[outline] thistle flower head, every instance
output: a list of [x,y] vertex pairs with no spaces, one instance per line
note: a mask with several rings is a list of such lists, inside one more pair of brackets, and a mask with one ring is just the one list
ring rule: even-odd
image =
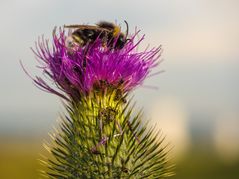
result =
[[[95,36],[90,29],[86,29],[89,33],[89,41],[85,39],[79,31],[74,31],[73,33],[55,29],[53,32],[53,40],[51,44],[43,38],[38,40],[34,52],[44,73],[51,79],[55,86],[50,85],[39,77],[33,78],[36,85],[42,89],[57,95],[68,101],[65,107],[68,114],[63,118],[60,130],[54,135],[53,140],[52,147],[47,148],[54,157],[42,162],[47,165],[47,170],[43,172],[47,178],[145,178],[161,178],[170,175],[170,165],[168,164],[166,147],[162,146],[163,139],[158,140],[158,133],[154,133],[154,129],[146,131],[146,126],[141,125],[142,112],[133,115],[133,107],[130,107],[130,100],[128,103],[126,97],[129,91],[142,84],[144,79],[148,76],[152,68],[158,65],[161,48],[146,49],[138,52],[137,48],[144,38],[144,36],[137,40],[138,32],[129,37],[118,32],[110,31],[98,31]],[[103,25],[112,25],[103,21]],[[119,38],[121,43],[117,43]]]
[[83,47],[78,45],[72,41],[69,42],[70,34],[60,29],[56,33],[56,28],[53,32],[53,42],[50,49],[48,40],[41,39],[37,41],[35,50],[33,50],[37,58],[40,63],[44,73],[48,75],[60,90],[60,91],[49,85],[40,77],[36,77],[34,81],[39,87],[47,91],[55,94],[65,99],[69,99],[70,98],[76,100],[80,98],[82,94],[90,94],[92,90],[96,90],[104,91],[110,89],[120,89],[122,93],[126,93],[133,89],[137,86],[142,84],[143,80],[147,77],[153,67],[157,66],[161,48],[153,48],[149,50],[147,49],[141,52],[137,51],[138,46],[144,38],[144,36],[136,40],[137,32],[133,35],[129,39],[122,49],[116,49],[102,45],[101,39],[97,39],[92,43]]

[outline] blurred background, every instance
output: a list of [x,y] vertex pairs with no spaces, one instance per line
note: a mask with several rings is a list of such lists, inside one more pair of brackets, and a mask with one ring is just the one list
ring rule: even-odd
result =
[[[51,39],[52,28],[66,24],[94,23],[100,20],[105,20],[120,23],[125,28],[123,20],[127,20],[130,26],[130,31],[134,32],[135,27],[142,30],[140,34],[147,34],[141,48],[145,47],[149,44],[153,47],[162,44],[163,48],[162,63],[154,72],[165,70],[165,72],[147,79],[145,85],[134,91],[135,98],[139,107],[144,107],[147,118],[151,120],[152,125],[157,124],[157,128],[162,130],[173,147],[171,156],[176,164],[176,175],[171,179],[239,179],[239,50],[239,0],[233,0],[124,0],[117,1],[109,0],[103,0],[99,1],[67,0],[0,0],[0,79],[1,83],[0,92],[0,179],[39,178],[38,171],[40,167],[38,159],[45,152],[42,146],[43,140],[49,140],[48,134],[51,130],[63,108],[59,98],[37,89],[23,71],[18,60],[21,60],[28,71],[33,75],[42,75],[36,67],[37,63],[29,47],[34,47],[34,43],[43,33],[46,38]],[[157,86],[157,90],[150,88]]]

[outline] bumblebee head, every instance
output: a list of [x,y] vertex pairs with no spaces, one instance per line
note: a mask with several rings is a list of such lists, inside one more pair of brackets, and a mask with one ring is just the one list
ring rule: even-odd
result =
[[115,44],[115,48],[118,49],[122,49],[124,46],[126,42],[126,39],[124,34],[122,33],[121,32],[118,36]]
[[116,26],[114,30],[114,34],[113,34],[117,39],[115,46],[115,48],[122,49],[128,40],[129,40],[131,39],[127,39],[128,35],[128,25],[127,21],[124,21],[126,25],[126,31],[127,32],[123,33],[120,31],[120,27],[118,26]]

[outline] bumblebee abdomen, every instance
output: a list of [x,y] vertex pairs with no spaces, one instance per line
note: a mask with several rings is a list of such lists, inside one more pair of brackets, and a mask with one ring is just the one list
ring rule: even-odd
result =
[[76,39],[78,43],[82,45],[86,45],[86,44],[95,40],[96,40],[96,39],[99,35],[100,33],[92,29],[79,29],[75,31],[74,31],[72,35],[74,38],[75,39]]
[[128,32],[128,25],[127,27],[126,36],[125,34],[121,32],[121,30],[120,26],[116,25],[116,24],[104,21],[101,21],[94,26],[90,25],[69,25],[64,27],[71,28],[78,28],[72,33],[72,37],[76,43],[83,47],[88,44],[89,44],[93,43],[96,39],[100,39],[102,42],[102,46],[104,47],[108,47],[111,49],[119,49],[123,48],[126,43],[126,39]]

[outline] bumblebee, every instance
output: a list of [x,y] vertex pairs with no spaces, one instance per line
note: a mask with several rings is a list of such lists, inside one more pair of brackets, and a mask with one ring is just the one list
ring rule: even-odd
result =
[[75,29],[71,35],[72,41],[82,47],[88,46],[90,44],[94,43],[96,39],[101,39],[102,41],[102,46],[104,47],[108,47],[112,49],[122,49],[126,43],[128,39],[127,40],[128,32],[128,22],[124,21],[126,25],[126,32],[122,34],[120,26],[117,25],[113,23],[105,21],[101,21],[95,25],[66,25],[63,27],[67,28],[71,28]]

